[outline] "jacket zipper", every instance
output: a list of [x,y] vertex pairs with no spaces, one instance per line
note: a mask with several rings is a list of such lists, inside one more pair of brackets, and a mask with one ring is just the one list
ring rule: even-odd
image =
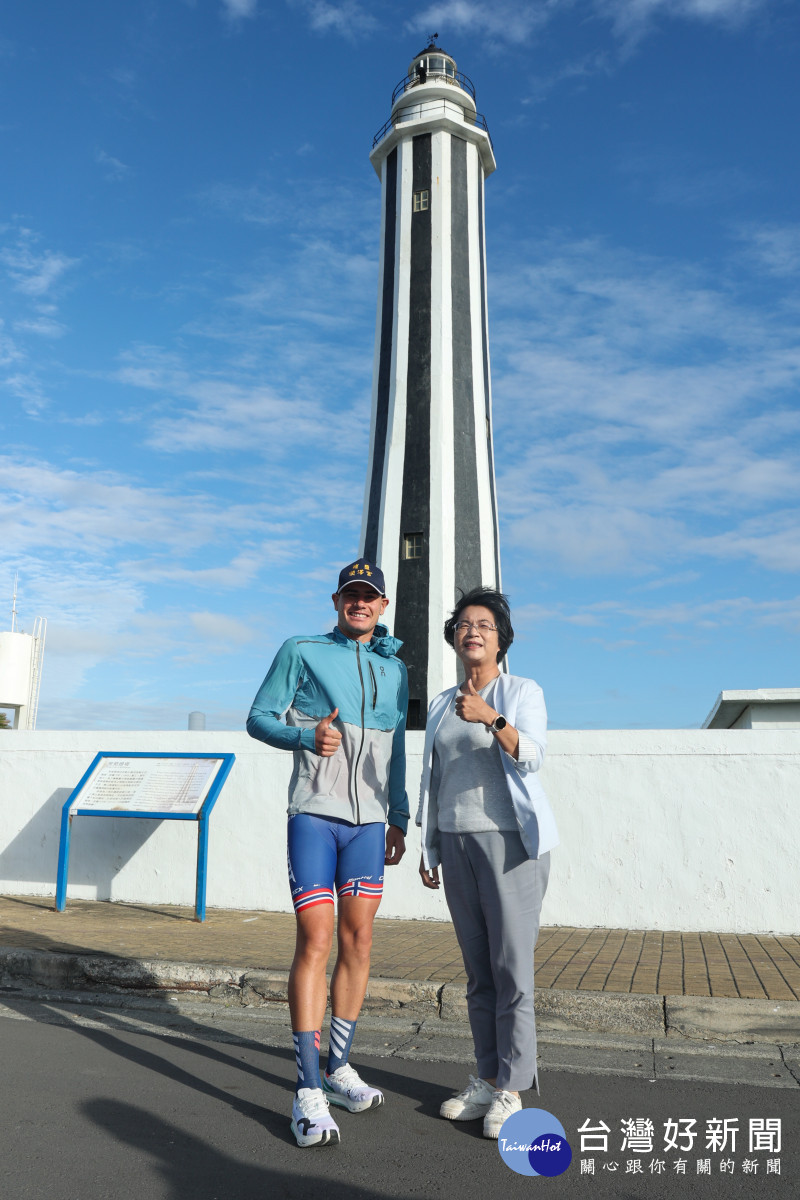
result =
[[375,711],[377,702],[377,683],[373,667],[371,661],[368,660],[369,671],[370,673],[372,685],[372,706],[373,712]]
[[366,695],[363,674],[360,659],[360,643],[356,641],[357,664],[362,693],[361,708],[361,741],[355,764],[354,775],[354,791],[356,803],[356,824],[360,826],[360,808],[358,792],[358,769],[365,739],[365,711]]

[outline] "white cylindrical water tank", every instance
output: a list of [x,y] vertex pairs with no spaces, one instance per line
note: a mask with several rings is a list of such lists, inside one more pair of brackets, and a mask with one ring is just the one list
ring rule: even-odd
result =
[[31,635],[14,632],[0,632],[0,707],[18,707],[27,705],[30,698],[33,640]]
[[197,730],[202,731],[206,729],[206,717],[205,713],[198,711],[194,711],[188,714],[188,730]]

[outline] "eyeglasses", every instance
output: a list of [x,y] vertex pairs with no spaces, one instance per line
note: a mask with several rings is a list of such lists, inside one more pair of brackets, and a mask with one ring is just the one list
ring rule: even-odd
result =
[[481,633],[486,633],[498,630],[497,626],[486,620],[482,620],[477,622],[473,622],[461,621],[455,624],[454,629],[457,632],[463,632],[475,629]]

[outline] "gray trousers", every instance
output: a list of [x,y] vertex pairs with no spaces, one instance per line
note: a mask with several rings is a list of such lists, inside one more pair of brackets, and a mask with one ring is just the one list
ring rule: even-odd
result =
[[468,978],[467,1004],[480,1078],[496,1078],[496,1088],[519,1091],[538,1087],[534,1001],[534,947],[538,936],[541,906],[548,882],[550,863],[549,851],[536,860],[529,859],[517,831],[493,831],[476,833],[440,833],[440,843],[445,893]]

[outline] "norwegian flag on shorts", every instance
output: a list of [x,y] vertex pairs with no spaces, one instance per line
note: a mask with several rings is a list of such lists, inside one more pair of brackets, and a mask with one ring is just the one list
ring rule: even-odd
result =
[[301,893],[293,898],[294,909],[296,913],[306,908],[319,904],[330,903],[331,905],[335,902],[332,889],[323,887],[317,887]]
[[383,881],[376,883],[371,881],[361,880],[347,882],[338,889],[338,893],[339,897],[346,896],[360,896],[364,898],[382,898]]

